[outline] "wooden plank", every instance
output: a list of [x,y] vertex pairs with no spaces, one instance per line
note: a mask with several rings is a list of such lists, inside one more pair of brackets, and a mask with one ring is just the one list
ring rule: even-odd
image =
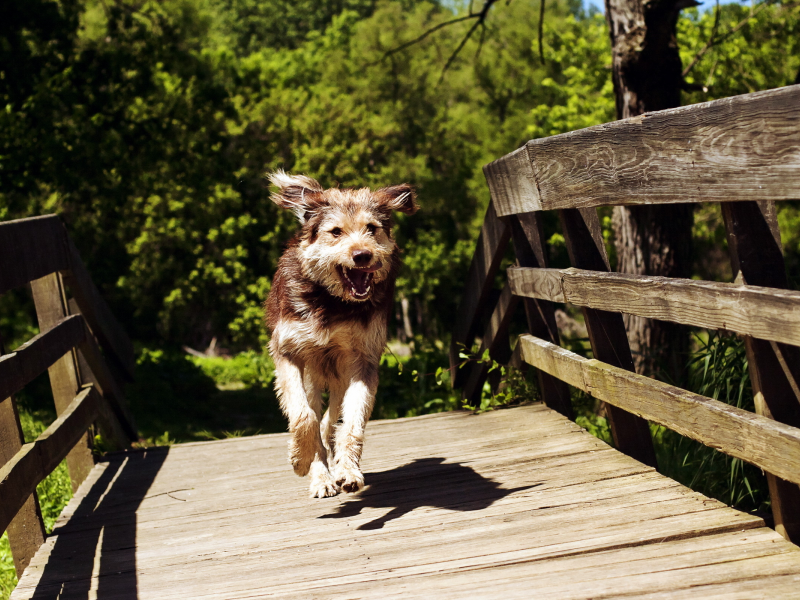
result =
[[30,495],[34,492],[37,484],[54,470],[78,441],[98,415],[97,405],[98,399],[97,393],[92,386],[88,386],[78,395],[53,423],[34,442],[24,445],[0,470],[0,530],[5,530],[11,521]]
[[19,347],[13,352],[0,357],[0,397],[7,397],[18,392],[26,385],[60,359],[74,347],[80,344],[85,340],[86,330],[83,319],[80,315],[71,315],[56,322],[53,327],[39,334]]
[[[530,597],[531,589],[547,588],[552,598],[589,597],[591,589],[622,590],[630,597],[663,588],[653,584],[669,574],[673,586],[728,582],[733,590],[743,574],[763,576],[765,593],[774,589],[768,577],[782,568],[799,569],[795,550],[755,519],[693,493],[612,449],[542,407],[527,407],[479,415],[443,415],[382,424],[369,435],[365,467],[373,483],[360,494],[313,502],[305,498],[305,483],[285,467],[285,435],[176,446],[165,452],[128,454],[96,467],[107,471],[71,505],[73,526],[63,521],[15,592],[15,600],[37,596],[85,597],[89,587],[100,597],[174,598],[307,597],[341,598],[390,596],[471,597]],[[576,454],[569,445],[554,459],[536,460],[542,438],[541,421],[561,422],[569,437],[590,442],[592,451]],[[491,444],[505,433],[509,443],[496,455],[483,451],[463,453],[471,445]],[[633,476],[595,471],[614,461],[640,470]],[[136,475],[158,453],[166,458],[154,478]],[[407,465],[424,456],[440,460],[410,473]],[[406,451],[405,439],[415,439],[426,451]],[[212,548],[197,533],[199,527],[216,540]],[[361,528],[384,518],[382,529]],[[447,435],[440,436],[439,423],[447,423]],[[401,442],[393,433],[398,427],[404,431]],[[253,527],[252,514],[260,514],[258,526]],[[492,502],[492,493],[506,494]]]
[[64,281],[71,291],[80,310],[107,356],[111,356],[117,363],[128,378],[132,381],[134,376],[135,362],[133,344],[113,314],[92,280],[72,240],[67,235],[67,241],[70,259],[70,270],[64,273]]
[[543,340],[526,335],[520,338],[523,357],[534,365],[555,375],[568,377],[571,384],[608,403],[665,426],[683,435],[773,473],[789,481],[800,482],[800,430],[784,424],[628,371],[594,359],[588,360]]
[[605,273],[576,269],[529,269],[510,267],[508,274],[513,293],[517,295],[569,303],[601,310],[624,313],[712,329],[723,329],[764,339],[800,345],[800,292],[756,286],[620,273]]
[[498,160],[484,166],[483,170],[490,190],[492,199],[502,215],[511,214],[506,207],[513,206],[529,206],[533,207],[521,212],[530,212],[542,209],[534,171],[530,161],[527,148],[524,146]]
[[[45,531],[37,495],[34,491],[24,502],[17,514],[8,526],[8,537],[15,568],[19,578],[44,541]],[[0,466],[6,464],[21,448],[24,443],[24,438],[15,399],[10,396],[3,399],[0,395]],[[2,338],[0,336],[0,354],[5,350]]]
[[59,217],[55,215],[37,217],[17,220],[0,223],[0,294],[52,273],[69,268],[69,260],[66,244],[66,233]]
[[[738,281],[745,284],[782,288],[788,287],[774,203],[745,202],[722,205],[732,265]],[[745,342],[749,369],[757,413],[800,428],[800,399],[797,395],[797,381],[800,377],[800,351],[795,347],[772,343],[756,337],[746,337]],[[772,473],[767,473],[772,508],[776,530],[794,543],[800,543],[800,487],[777,477]]]
[[492,204],[490,202],[477,243],[476,250],[467,276],[464,295],[457,311],[450,350],[450,368],[451,378],[454,387],[462,387],[466,378],[466,372],[457,368],[460,361],[458,356],[465,348],[469,351],[481,317],[484,312],[493,288],[494,279],[510,239],[510,230],[506,223],[498,219]]
[[[511,357],[511,350],[509,340],[509,326],[513,318],[519,299],[511,293],[507,283],[503,290],[485,331],[478,354],[479,358],[488,348],[490,358],[502,365],[506,365]],[[463,389],[462,396],[469,404],[479,404],[483,387],[489,373],[489,366],[484,361],[470,364],[468,379]]]
[[[526,213],[510,217],[513,243],[518,267],[545,268],[547,264],[547,259],[542,220],[537,213]],[[529,333],[555,344],[560,344],[558,329],[555,318],[555,307],[551,302],[528,298],[524,298],[523,301]],[[549,407],[572,420],[573,414],[569,388],[561,381],[540,370],[537,374],[543,402]]]
[[[492,163],[491,169],[504,174],[505,187],[520,191],[497,195],[496,208],[499,216],[539,210],[594,207],[602,205],[630,205],[722,201],[798,200],[800,184],[800,85],[781,88],[646,114],[628,119],[528,142],[526,149],[533,171],[533,177],[519,150]],[[523,192],[534,187],[538,195]]]
[[[559,210],[559,216],[572,267],[597,271],[610,271],[599,220],[595,208]],[[634,371],[634,365],[629,343],[621,314],[584,307],[582,309],[594,357],[617,367]],[[615,445],[621,451],[650,466],[656,467],[656,458],[647,421],[620,409],[612,403],[606,409],[606,414]]]
[[[101,417],[104,421],[100,424],[104,429],[104,434],[111,443],[117,446],[117,450],[127,448],[130,441],[135,441],[139,439],[137,427],[122,390],[95,338],[91,329],[87,327],[86,336],[77,353],[81,376],[83,383],[93,383],[105,401],[101,406]],[[70,312],[74,314],[80,311],[75,299],[70,299],[68,304]]]
[[[69,315],[62,279],[60,273],[54,273],[31,282],[31,288],[41,332],[47,332]],[[48,372],[57,415],[61,415],[68,407],[80,389],[81,385],[75,349],[63,356],[49,367]],[[66,457],[74,492],[94,466],[90,436],[86,432]]]

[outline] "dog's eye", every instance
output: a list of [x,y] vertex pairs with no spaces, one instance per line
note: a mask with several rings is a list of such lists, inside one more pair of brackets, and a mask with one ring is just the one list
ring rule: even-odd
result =
[[375,235],[377,228],[375,225],[370,223],[366,227],[367,230],[370,235]]
[[342,229],[338,227],[334,228],[329,232],[335,237],[340,237],[342,233]]

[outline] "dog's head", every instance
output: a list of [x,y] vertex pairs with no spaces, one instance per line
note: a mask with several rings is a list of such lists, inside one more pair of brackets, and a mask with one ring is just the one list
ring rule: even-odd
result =
[[389,277],[397,247],[391,233],[392,212],[396,210],[408,214],[414,214],[418,209],[413,188],[406,183],[373,191],[367,188],[355,189],[323,189],[316,180],[303,176],[292,176],[278,170],[269,176],[269,180],[280,189],[272,195],[272,200],[279,206],[292,210],[301,222],[302,228],[299,238],[301,265],[304,275],[327,288],[330,293],[348,301],[360,302],[369,299],[377,285]]

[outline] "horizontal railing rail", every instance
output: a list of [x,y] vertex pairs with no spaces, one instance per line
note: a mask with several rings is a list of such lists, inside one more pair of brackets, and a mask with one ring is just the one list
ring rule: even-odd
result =
[[797,136],[800,125],[800,84],[782,88],[656,112],[529,142],[520,149],[487,165],[485,169],[497,216],[544,210],[597,207],[603,205],[631,205],[697,202],[774,201],[800,199],[800,141]]
[[[7,531],[17,571],[20,575],[44,540],[44,528],[35,487],[66,458],[73,489],[77,488],[94,465],[89,429],[96,425],[108,449],[123,449],[138,438],[136,427],[125,400],[119,376],[132,379],[134,362],[133,346],[98,291],[60,219],[53,215],[0,223],[0,294],[29,283],[41,332],[7,355],[0,339],[0,531]],[[14,396],[44,371],[48,371],[58,418],[35,441],[25,444]]]
[[[800,85],[668,110],[537,140],[483,167],[492,197],[457,319],[450,364],[456,372],[458,350],[478,348],[499,363],[536,367],[544,403],[571,418],[569,385],[602,400],[616,448],[651,466],[656,464],[648,420],[766,470],[776,529],[797,544],[800,538],[800,371],[800,292],[788,290],[774,201],[800,199]],[[732,269],[738,276],[734,284],[610,272],[596,206],[682,203],[721,202]],[[757,414],[636,374],[621,315],[625,314],[738,334],[745,342]],[[587,359],[560,347],[553,309],[559,302],[581,307],[594,359]],[[552,269],[547,266],[541,211],[557,210],[572,268]],[[472,405],[479,399],[489,376],[486,362],[472,360],[452,379]],[[493,289],[510,233],[518,261],[507,272],[507,284],[499,295]],[[521,302],[525,308],[529,334],[520,337],[512,353],[508,339],[515,308]],[[487,231],[502,232],[493,238],[504,243],[486,244]]]

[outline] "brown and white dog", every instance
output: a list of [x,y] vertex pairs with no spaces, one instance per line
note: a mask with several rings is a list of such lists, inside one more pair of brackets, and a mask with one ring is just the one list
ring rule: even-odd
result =
[[[386,342],[387,322],[392,304],[395,280],[400,265],[399,250],[391,234],[392,210],[412,214],[417,210],[414,190],[406,184],[379,189],[323,189],[315,180],[278,171],[268,178],[280,190],[271,196],[276,205],[292,210],[303,225],[281,257],[266,304],[267,324],[271,334],[269,348],[276,367],[276,388],[282,410],[290,423],[289,460],[298,476],[311,475],[310,496],[320,498],[361,489],[365,483],[360,464],[365,428],[374,404],[380,358]],[[329,392],[328,410],[321,420],[324,390]]]

